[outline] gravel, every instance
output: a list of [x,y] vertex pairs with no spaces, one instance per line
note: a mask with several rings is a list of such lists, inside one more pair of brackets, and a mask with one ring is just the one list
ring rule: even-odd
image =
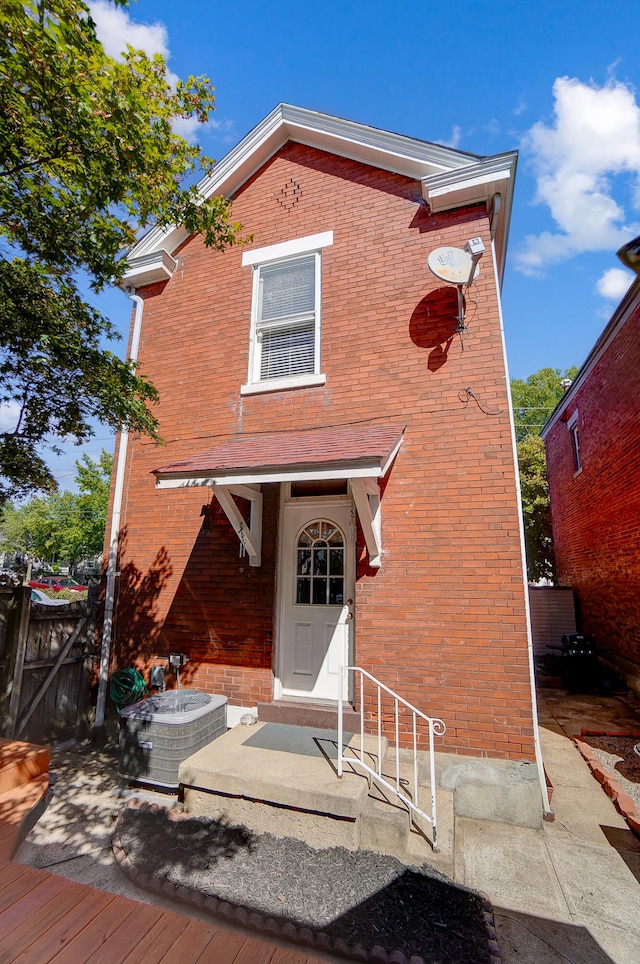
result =
[[637,811],[640,812],[640,756],[633,750],[636,746],[640,747],[640,737],[607,735],[598,736],[588,735],[579,738],[588,745],[605,769],[613,775],[622,788],[634,801]]
[[192,893],[214,897],[262,916],[263,921],[274,919],[323,934],[369,953],[376,947],[429,961],[456,964],[481,964],[492,960],[484,901],[477,894],[457,886],[431,868],[406,867],[396,859],[366,851],[351,852],[343,848],[316,850],[297,840],[250,833],[246,828],[229,825],[203,817],[191,818],[158,808],[129,808],[121,813],[113,842],[128,873],[145,875],[160,884],[167,881]]

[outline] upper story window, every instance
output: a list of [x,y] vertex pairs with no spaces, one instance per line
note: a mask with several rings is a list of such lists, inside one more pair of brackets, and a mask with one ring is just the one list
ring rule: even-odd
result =
[[248,384],[241,388],[243,394],[323,384],[326,380],[320,369],[321,347],[321,249],[333,243],[333,231],[246,252],[243,256],[243,265],[251,265],[253,269],[253,286],[250,351]]
[[578,423],[578,411],[576,410],[569,419],[567,425],[570,434],[575,470],[574,475],[576,475],[583,470],[580,448],[580,441]]

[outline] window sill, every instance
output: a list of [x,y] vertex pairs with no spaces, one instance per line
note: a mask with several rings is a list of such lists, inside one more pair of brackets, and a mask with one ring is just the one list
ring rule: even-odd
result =
[[240,395],[246,395],[260,394],[272,392],[322,386],[326,383],[326,375],[322,374],[311,374],[299,376],[267,380],[256,383],[242,385],[240,389]]

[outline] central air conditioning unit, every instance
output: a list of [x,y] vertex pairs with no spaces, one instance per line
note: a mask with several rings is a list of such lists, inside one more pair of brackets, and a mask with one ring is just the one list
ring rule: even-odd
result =
[[164,692],[122,709],[120,716],[119,765],[118,772],[124,779],[176,791],[179,785],[178,772],[180,763],[227,731],[227,700],[225,696],[207,694],[192,689]]

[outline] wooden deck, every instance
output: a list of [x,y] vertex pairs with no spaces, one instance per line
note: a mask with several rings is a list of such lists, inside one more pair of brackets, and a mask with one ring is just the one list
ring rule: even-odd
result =
[[[50,873],[12,862],[12,857],[20,843],[25,821],[41,801],[48,787],[48,752],[25,744],[1,742],[0,747],[0,776],[3,760],[11,769],[4,785],[11,788],[0,794],[0,962],[19,962],[23,964],[82,964],[86,962],[156,964],[191,964],[198,961],[221,964],[321,964],[321,959],[305,951],[278,945],[224,926],[205,922],[85,886]],[[16,773],[24,774],[24,782],[17,782]]]

